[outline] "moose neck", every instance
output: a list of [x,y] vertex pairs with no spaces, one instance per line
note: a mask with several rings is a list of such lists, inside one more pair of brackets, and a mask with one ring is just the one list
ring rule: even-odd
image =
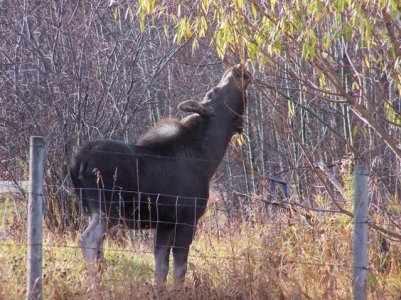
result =
[[198,104],[191,102],[184,102],[180,106],[185,111],[192,112],[196,112],[198,117],[193,115],[183,122],[186,124],[191,124],[190,120],[202,120],[203,125],[197,136],[203,160],[207,161],[206,166],[198,170],[203,170],[208,174],[205,174],[210,180],[216,170],[224,155],[231,139],[235,132],[240,132],[242,128],[242,117],[245,111],[246,101],[246,96],[245,91],[252,78],[251,74],[238,65],[227,70],[223,75],[218,85],[207,93],[203,101]]
[[209,166],[208,170],[210,178],[212,177],[218,166],[225,154],[229,143],[232,137],[235,133],[238,125],[238,121],[242,116],[235,114],[225,103],[216,109],[216,116],[210,118],[204,132],[204,137],[202,141],[202,149],[204,158],[208,161]]

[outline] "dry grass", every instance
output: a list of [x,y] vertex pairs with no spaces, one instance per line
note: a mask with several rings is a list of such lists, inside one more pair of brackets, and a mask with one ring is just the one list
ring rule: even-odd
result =
[[[281,212],[270,222],[260,216],[250,222],[230,221],[223,215],[210,212],[202,221],[192,248],[185,291],[174,291],[170,280],[164,298],[169,299],[352,299],[352,221],[343,215],[319,215],[310,224],[301,216]],[[77,238],[76,234],[56,234],[44,230],[44,258],[43,281],[44,299],[153,299],[154,295],[152,287],[153,259],[151,252],[152,238],[128,238],[126,234],[113,233],[113,239],[107,239],[105,245],[105,256],[106,262],[101,275],[95,278],[90,276],[76,243]],[[0,299],[24,299],[26,295],[26,250],[25,219],[10,217],[0,222],[2,234],[0,242]],[[368,281],[369,295],[371,299],[397,299],[401,293],[401,253],[398,243],[392,243],[389,252],[385,255],[379,251],[382,238],[375,232],[370,230],[370,269]]]

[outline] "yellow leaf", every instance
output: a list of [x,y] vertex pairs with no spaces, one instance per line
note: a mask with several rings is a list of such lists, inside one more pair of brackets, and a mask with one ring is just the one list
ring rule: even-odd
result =
[[203,0],[201,3],[201,7],[203,11],[204,14],[206,15],[208,13],[210,4],[209,1],[210,0]]
[[401,115],[394,107],[390,101],[387,101],[384,103],[384,107],[386,111],[387,117],[388,120],[393,123],[397,125],[401,125]]
[[294,118],[296,114],[295,110],[295,106],[294,102],[290,101],[288,101],[288,115],[289,119],[293,119]]
[[277,0],[270,0],[271,6],[271,10],[274,10],[275,9],[276,1]]
[[360,86],[355,80],[352,84],[352,89],[356,90],[360,90]]
[[370,68],[370,64],[369,60],[367,56],[364,56],[364,61],[367,68]]
[[245,141],[242,134],[238,134],[238,133],[234,135],[232,139],[234,143],[234,145],[236,145],[240,147],[242,147],[245,143]]
[[252,1],[250,4],[250,5],[252,13],[254,18],[256,19],[257,15],[257,11],[256,7]]
[[320,77],[319,75],[319,81],[320,87],[325,87],[326,85],[326,77],[324,73],[321,73]]
[[119,16],[119,7],[116,6],[114,9],[113,14],[115,20],[118,20]]
[[236,3],[238,8],[241,10],[243,9],[245,5],[245,1],[243,0],[237,0]]

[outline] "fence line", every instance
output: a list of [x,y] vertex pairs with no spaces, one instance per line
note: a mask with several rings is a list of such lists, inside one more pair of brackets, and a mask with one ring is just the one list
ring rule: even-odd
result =
[[[239,164],[243,162],[238,159],[228,158],[226,155],[221,161],[206,159],[190,157],[166,156],[142,153],[127,153],[116,151],[92,150],[87,150],[81,149],[81,151],[96,153],[112,154],[129,156],[142,157],[154,158],[161,159],[188,160],[210,162],[218,162],[221,164],[228,164],[232,163],[235,164]],[[319,169],[319,166],[304,165],[304,166],[289,167],[289,168],[274,173],[270,176],[276,176],[296,170],[312,170]],[[328,168],[332,168],[337,166],[341,166],[344,162],[342,160],[338,160],[324,165]],[[262,179],[265,179],[279,182],[283,180],[276,179],[268,176]],[[388,175],[384,176],[378,177],[380,179],[386,177],[393,177],[398,175]],[[358,158],[347,158],[347,160],[358,161]],[[16,157],[26,158],[25,154]],[[351,179],[341,179],[344,180],[353,180]],[[131,145],[136,146],[133,142]],[[287,182],[283,181],[284,182],[288,184]]]
[[[294,264],[314,266],[327,266],[345,269],[351,272],[352,269],[358,268],[364,271],[369,271],[374,270],[368,265],[361,267],[354,264],[340,263],[327,263],[323,261],[308,261],[288,259],[284,257],[280,257],[275,259],[270,257],[265,258],[251,257],[251,261],[264,262],[276,262],[279,260],[284,264]],[[244,261],[249,261],[249,257],[245,257],[240,253],[236,256],[225,256],[205,254],[196,252],[196,248],[192,248],[193,252],[190,252],[189,256],[194,258],[205,259],[227,260]],[[124,249],[117,249],[109,248],[105,247],[104,251],[110,252],[121,253],[144,254],[152,255],[153,251],[144,249],[143,250],[133,249],[128,248]],[[52,249],[69,249],[76,250],[81,249],[77,246],[63,245],[49,244],[45,243],[41,243],[43,248]],[[0,243],[0,246],[4,247],[27,246],[23,243],[10,244]],[[366,224],[368,221],[363,221],[359,222],[354,220],[350,218],[348,222],[343,223]]]
[[[288,260],[283,260],[281,256],[279,261],[288,264],[310,265],[321,266],[326,266],[347,268],[350,272],[355,266],[351,264],[339,263],[328,263],[321,261],[316,261]],[[241,257],[240,254],[237,256],[230,256],[224,255],[224,256],[205,254],[194,254],[192,253],[198,249],[191,248],[192,252],[187,255],[190,257],[197,258],[210,259],[225,260],[246,261],[250,261],[249,257]],[[145,254],[152,255],[154,254],[152,250],[142,250],[126,248],[124,249],[118,249],[103,247],[104,252],[126,253],[135,254]],[[62,245],[49,244],[43,243],[40,245],[44,248],[57,249],[70,249],[79,251],[82,249],[78,246]],[[267,262],[265,261],[273,262],[278,261],[271,258],[270,256],[266,258],[252,258],[251,260],[259,262]],[[26,244],[22,243],[9,244],[0,242],[0,247],[5,247],[26,246]],[[92,249],[94,248],[89,248],[85,247],[85,249]],[[163,245],[162,247],[168,247]],[[177,248],[183,248],[182,246]],[[159,247],[162,245],[158,245]]]
[[[268,225],[280,223],[281,222],[274,217],[270,218],[262,215],[257,215],[262,211],[255,211],[254,214],[240,214],[227,211],[228,209],[218,208],[213,204],[208,204],[204,214],[222,213],[227,214],[231,217],[225,221],[228,222],[234,222],[237,220],[241,220],[241,222],[250,224],[251,225],[255,224]],[[357,221],[353,218],[350,217],[344,220],[333,219],[327,220],[317,219],[313,221],[313,224],[357,224],[361,223],[365,224],[380,225],[380,223],[369,221]],[[3,224],[0,225],[5,226],[6,218],[8,217],[12,217],[21,215],[21,211],[16,212],[11,209],[6,209],[0,213],[0,215],[3,219]],[[127,221],[139,221],[138,219],[120,216],[117,217],[108,215],[104,215],[104,219]],[[155,219],[140,219],[144,222],[157,222],[171,224],[194,226],[194,224],[190,223],[171,222],[154,220]],[[339,211],[323,210],[317,210],[313,212],[325,214],[328,213],[340,213]],[[80,209],[80,218],[87,218],[90,216],[83,213],[83,209]],[[175,204],[159,204],[159,206],[168,206],[175,207]],[[185,207],[201,207],[198,205],[179,205]],[[289,211],[293,209],[290,207],[279,207],[284,210]],[[150,202],[144,201],[140,201],[146,205]],[[265,223],[259,219],[266,219]],[[305,210],[314,210],[309,208],[305,208]],[[291,206],[294,204],[290,203],[287,205]],[[282,224],[287,224],[285,220]],[[149,228],[142,228],[145,230]],[[201,218],[202,221],[205,218]]]
[[[277,205],[280,209],[287,210],[293,210],[292,206],[298,207],[309,212],[311,211],[317,213],[341,213],[340,211],[336,210],[315,208],[303,205],[298,203],[286,201],[270,201],[256,197],[252,200],[255,201],[267,202],[272,205]],[[123,193],[138,194],[145,196],[156,196],[169,197],[174,199],[174,203],[164,203],[158,202],[157,206],[168,206],[175,207],[176,203],[175,199],[179,197],[181,201],[202,200],[207,201],[207,198],[191,197],[184,197],[167,194],[157,193],[151,193],[131,191],[122,190],[98,189],[102,192],[113,192],[117,194]],[[247,218],[257,217],[254,215],[236,214],[228,211],[227,209],[219,208],[209,202],[207,206],[207,211],[230,214],[229,215],[234,218]],[[20,214],[20,211],[15,212],[11,209],[7,208],[0,213],[3,217],[3,223],[5,215],[11,215]],[[329,222],[320,220],[318,220],[318,223],[352,223],[356,224],[350,217],[349,220],[339,221],[341,220],[334,220]],[[138,205],[149,205],[149,200],[133,200],[125,202],[130,204],[134,202]],[[204,206],[192,203],[187,204],[182,202],[178,205],[181,207],[186,207],[203,208]],[[107,205],[122,204],[122,199],[105,202]],[[97,199],[82,197],[85,201],[98,203]],[[256,220],[250,220],[249,222],[260,224],[271,224],[268,222],[263,222]],[[133,221],[133,218],[127,218],[121,217],[121,221]],[[84,189],[80,189],[81,190],[97,191],[97,188],[88,188]],[[82,207],[80,207],[81,216],[84,216]],[[113,221],[119,218],[109,216]],[[378,224],[371,221],[368,223],[378,225]],[[39,192],[38,196],[43,196],[43,194]],[[147,220],[141,219],[148,222],[153,220]],[[384,212],[387,211],[383,209]]]
[[[187,157],[167,156],[163,156],[151,154],[141,153],[130,153],[115,151],[93,150],[87,150],[81,149],[81,151],[97,153],[112,154],[129,156],[142,157],[147,157],[163,159],[188,160],[200,161],[215,162],[220,162],[220,164],[225,164],[232,163],[236,164],[238,163],[242,163],[242,161],[238,159],[232,158],[225,156],[221,161],[217,160],[212,160],[199,158]],[[290,172],[296,170],[311,170],[318,169],[318,166],[312,166],[308,164],[305,165],[289,167],[283,170],[273,173],[273,176],[281,175],[281,174]],[[351,157],[344,160],[340,159],[327,163],[326,168],[332,168],[338,166],[340,166],[345,163],[345,161],[350,161],[354,162],[359,161],[360,158],[355,158]],[[2,162],[5,162],[18,159],[25,159],[28,157],[22,154],[8,159],[3,159]],[[52,148],[48,148],[50,151],[55,149],[62,148],[61,146],[59,147],[53,146]],[[133,143],[126,144],[141,148],[137,146]],[[386,177],[392,177],[398,175],[386,175]]]
[[[79,189],[78,191],[82,196],[82,191],[98,191],[100,196],[103,193],[112,193],[112,200],[114,193],[119,200],[103,201],[101,197],[94,199],[83,197],[80,198],[88,202],[94,201],[99,204],[99,211],[110,211],[112,205],[117,204],[119,206],[113,207],[115,214],[103,217],[113,221],[115,220],[123,223],[134,222],[149,223],[151,228],[154,223],[159,224],[177,225],[189,226],[195,228],[197,224],[195,223],[196,217],[194,217],[194,223],[190,223],[178,222],[178,218],[177,207],[181,206],[186,207],[193,207],[195,215],[198,207],[204,209],[208,198],[179,196],[175,195],[166,195],[158,193],[149,193],[141,191],[127,191],[120,188],[113,189],[93,188],[87,189]],[[176,208],[176,212],[171,219],[142,219],[131,217],[130,218],[122,217],[126,214],[122,210],[122,204],[135,204],[130,213],[135,213],[134,209],[136,204],[137,206],[155,204],[157,211],[159,206],[170,206]],[[368,269],[367,258],[363,254],[364,260],[362,263],[356,259],[352,265],[346,264],[333,264],[315,261],[290,260],[286,261],[281,255],[280,261],[290,264],[297,264],[321,266],[331,266],[353,268],[354,272],[354,284],[358,285],[362,277],[362,286],[365,290],[354,293],[356,299],[364,299],[363,294],[366,294],[366,272]],[[29,208],[38,206],[40,213],[30,211],[29,218],[29,233],[28,246],[30,250],[28,252],[28,259],[31,260],[32,253],[42,252],[42,247],[51,248],[57,248],[82,249],[82,247],[65,245],[45,244],[42,240],[38,241],[31,240],[35,230],[41,232],[41,225],[32,221],[34,216],[40,216],[35,219],[42,219],[41,210],[41,205],[36,205],[30,200]],[[41,285],[41,268],[39,274],[32,275],[28,266],[28,299],[40,298],[41,292],[35,292]],[[35,188],[40,185],[42,189],[42,181],[41,176],[30,172],[31,187],[30,190],[30,198],[43,198],[43,191]],[[188,159],[196,161],[210,161],[205,159],[199,159],[180,157],[169,157],[139,153],[132,154],[113,152],[87,150],[93,152],[112,153],[114,154],[153,157],[156,159]],[[221,259],[240,260],[249,261],[250,257],[207,255],[200,254],[196,255],[191,253],[189,257],[195,257]],[[354,258],[358,258],[358,253],[367,253],[367,243],[358,243],[357,238],[358,230],[355,230],[354,238],[356,239],[354,245],[362,246],[363,250],[354,250]],[[346,223],[353,223],[356,229],[360,225],[365,228],[368,224],[367,216],[361,219],[355,218]],[[133,253],[153,253],[148,250],[141,250],[123,249],[119,250],[113,249],[104,249],[107,251],[126,252]],[[139,199],[123,200],[122,196],[128,194],[136,194]],[[166,247],[187,249],[190,247],[179,247],[174,242],[172,246],[157,245],[153,245],[159,247]],[[159,203],[159,197],[163,197],[172,201],[172,203]],[[276,261],[275,259],[267,258],[260,259],[252,257],[251,260],[265,261]],[[288,201],[283,201],[280,205],[288,205],[290,210],[293,204]],[[269,179],[276,183],[283,184],[287,189],[287,183],[282,181]],[[152,203],[150,197],[157,197],[156,203]],[[366,185],[362,189],[367,196],[367,180]],[[39,150],[38,146],[33,145],[31,150]],[[31,155],[31,163],[35,161],[34,155]],[[200,205],[198,201],[205,201],[204,205]],[[364,229],[363,232],[367,235],[367,229]],[[286,189],[284,189],[284,194],[288,195]],[[0,247],[8,245],[0,243]],[[269,202],[269,204],[277,204],[274,202]],[[355,182],[358,182],[358,178],[355,178]],[[192,200],[195,203],[187,203]],[[357,185],[354,190],[358,190]],[[307,209],[305,206],[300,208]],[[39,182],[34,184],[35,180]],[[357,208],[360,206],[355,204]]]
[[[80,198],[83,190],[92,191],[108,192],[118,194],[137,194],[149,196],[153,196],[170,197],[174,198],[178,197],[182,200],[208,200],[209,198],[194,197],[190,196],[178,195],[158,193],[152,193],[144,191],[125,190],[121,188],[112,189],[98,188],[72,188],[77,191],[73,193],[67,188],[57,185],[44,185],[49,187],[56,187],[58,190],[61,189],[67,190],[69,194],[79,195]],[[319,208],[316,208],[303,205],[299,203],[286,201],[285,200],[277,201],[279,200],[272,201],[257,197],[246,195],[247,194],[236,193],[237,195],[253,199],[254,200],[263,202],[274,205],[281,205],[281,204],[297,206],[305,209],[319,212]],[[338,210],[332,210],[326,211],[321,208],[322,212],[337,213],[341,212]],[[120,200],[111,200],[106,203],[112,204],[116,204],[120,203]],[[98,201],[90,198],[82,197],[87,201]],[[162,205],[168,205],[166,204],[159,204]],[[197,207],[202,207],[201,205]],[[279,181],[275,180],[271,180],[274,181]]]
[[[246,220],[242,220],[241,223],[247,223],[250,225],[258,224],[256,225],[272,225],[273,223],[277,225],[284,225],[289,223],[286,221],[280,222],[276,220],[270,220],[270,219],[265,222],[256,219],[252,219],[258,216],[247,216],[236,214],[232,214],[230,215],[234,220],[227,220],[226,223],[235,222],[236,218],[239,219],[249,218]],[[380,224],[376,222],[368,221],[356,221],[352,218],[348,218],[347,220],[319,220],[313,221],[313,224],[318,225],[322,225],[347,224],[345,225],[354,224],[364,224],[380,226]],[[141,219],[141,222],[154,223],[160,223],[173,225],[177,224],[178,225],[194,226],[194,224],[178,222],[159,221],[155,221],[151,219]],[[120,217],[116,217],[106,216],[105,219],[116,220],[121,220],[121,225],[125,225],[124,222],[140,221],[137,219]],[[215,209],[211,207],[206,210],[207,211],[222,212],[227,213],[227,211],[222,209]],[[151,228],[147,227],[135,227],[134,231],[135,230],[147,230]],[[6,215],[14,216],[15,215],[12,211]],[[205,217],[201,219],[201,221],[205,219]],[[401,241],[396,240],[400,243]],[[87,217],[86,215],[82,217]],[[199,227],[199,223],[197,226]],[[130,230],[129,228],[126,229]]]

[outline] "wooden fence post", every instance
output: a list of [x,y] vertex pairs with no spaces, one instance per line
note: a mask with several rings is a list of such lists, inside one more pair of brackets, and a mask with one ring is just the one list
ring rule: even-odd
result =
[[367,299],[367,286],[366,282],[367,277],[368,257],[368,208],[369,204],[368,197],[368,181],[369,171],[368,166],[356,165],[354,171],[354,229],[353,252],[353,295],[355,300],[363,300]]
[[42,231],[43,209],[43,167],[44,145],[44,138],[37,136],[30,136],[30,150],[29,173],[29,191],[28,214],[28,265],[27,288],[27,300],[42,299]]

